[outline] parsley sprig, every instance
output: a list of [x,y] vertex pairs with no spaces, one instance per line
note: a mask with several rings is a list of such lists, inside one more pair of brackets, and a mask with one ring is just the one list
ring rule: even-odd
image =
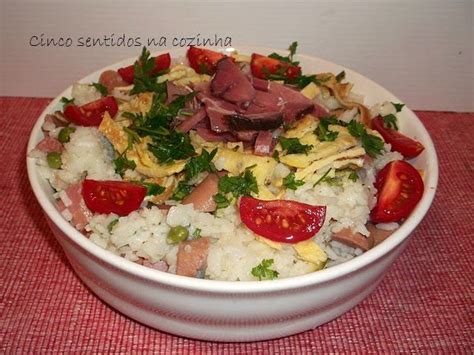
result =
[[201,155],[197,156],[193,156],[186,164],[184,168],[185,174],[184,180],[180,181],[177,186],[171,198],[172,200],[181,201],[185,197],[192,191],[193,187],[189,182],[192,178],[198,175],[199,173],[207,171],[210,172],[216,172],[217,170],[215,166],[212,161],[217,152],[217,148],[209,153],[207,150],[203,149]]
[[142,52],[138,60],[134,64],[134,80],[133,82],[134,86],[130,92],[132,95],[137,94],[143,92],[160,92],[163,83],[157,83],[157,77],[169,71],[167,70],[155,73],[154,74],[155,62],[155,58],[151,57],[149,51],[143,46]]
[[136,168],[136,164],[133,160],[129,160],[126,156],[126,151],[125,151],[114,159],[113,163],[114,163],[116,173],[120,174],[123,177],[124,174],[127,169],[133,170]]
[[198,175],[199,173],[207,171],[208,172],[216,172],[217,170],[214,164],[212,161],[215,156],[217,152],[217,147],[210,153],[203,148],[201,155],[192,157],[186,164],[184,169],[185,173],[186,179],[189,180]]
[[397,118],[394,114],[389,114],[387,115],[382,117],[384,122],[384,125],[387,127],[398,131]]
[[299,187],[303,185],[304,185],[305,182],[302,180],[298,180],[295,178],[295,174],[296,173],[292,172],[289,174],[284,178],[283,179],[283,186],[287,187],[288,189],[295,190]]
[[157,158],[160,163],[165,164],[169,164],[176,160],[181,160],[189,158],[195,154],[195,150],[191,143],[189,136],[181,132],[174,130],[167,130],[166,133],[163,129],[163,132],[157,132],[153,137],[153,142],[148,144],[148,148],[153,155]]
[[165,105],[166,95],[166,85],[161,85],[161,91],[154,93],[150,109],[146,114],[140,113],[124,113],[124,116],[132,120],[132,125],[127,128],[132,132],[136,132],[140,136],[150,136],[153,142],[148,144],[149,149],[160,163],[170,163],[176,160],[185,159],[191,157],[196,153],[191,143],[189,136],[169,127],[172,121],[184,107],[187,101],[194,96],[194,93],[180,96],[172,101],[169,105]]
[[187,181],[180,181],[177,186],[173,193],[173,194],[170,199],[173,200],[177,201],[181,201],[185,197],[190,194],[191,190],[192,192],[193,186],[189,185]]
[[268,57],[279,60],[283,62],[285,62],[295,66],[299,65],[299,62],[294,60],[293,58],[295,54],[297,49],[298,43],[299,42],[295,41],[291,43],[291,44],[288,48],[289,52],[289,56],[282,56],[277,53],[274,52],[269,55],[268,56]]
[[251,167],[247,167],[243,173],[238,176],[222,176],[219,180],[218,187],[219,193],[214,196],[214,200],[217,204],[217,208],[224,208],[230,205],[229,195],[236,199],[241,196],[250,196],[251,193],[258,194],[258,187],[256,179],[251,170],[253,166]]
[[74,104],[74,98],[68,99],[70,98],[62,97],[60,100],[60,101],[63,105],[63,111],[65,107],[70,104]]
[[[395,114],[387,114],[389,115],[382,116],[384,123],[385,126],[387,127],[398,131],[397,118]],[[395,108],[397,113],[401,111],[405,105],[406,104],[397,103],[393,103],[392,101],[392,104]]]
[[335,117],[337,116],[327,116],[329,117],[324,117],[320,118],[318,126],[314,132],[318,137],[319,141],[334,141],[338,136],[338,132],[336,131],[331,131],[329,130],[329,126],[330,124],[335,125],[341,125],[341,121],[340,121]]
[[271,280],[279,277],[279,273],[275,270],[269,268],[273,265],[274,261],[273,259],[263,259],[262,262],[251,270],[251,274],[255,277],[259,279],[259,281],[264,280]]
[[103,97],[108,95],[108,88],[103,85],[99,83],[93,83],[89,85],[92,86],[103,96]]
[[347,126],[349,133],[356,138],[360,138],[362,145],[368,155],[372,157],[375,157],[381,153],[384,147],[384,141],[377,136],[368,133],[364,125],[360,123],[353,119]]
[[165,190],[165,187],[155,183],[145,182],[141,182],[141,184],[145,186],[147,189],[147,196],[151,196],[158,195],[162,194]]
[[[285,74],[287,68],[283,67],[275,73],[265,73],[267,80],[282,81],[286,84],[295,86],[300,89],[305,87],[312,82],[319,86],[326,80],[317,77],[315,74],[311,75],[303,75],[301,74],[295,77],[289,78]],[[298,45],[298,42],[294,41],[288,48],[289,52],[289,56],[283,56],[276,53],[271,53],[268,57],[279,60],[292,66],[298,66],[299,62],[294,60],[294,56],[296,53]]]
[[308,154],[308,152],[314,147],[311,145],[307,145],[301,144],[301,143],[298,138],[287,138],[280,136],[279,141],[283,149],[284,150],[289,154]]

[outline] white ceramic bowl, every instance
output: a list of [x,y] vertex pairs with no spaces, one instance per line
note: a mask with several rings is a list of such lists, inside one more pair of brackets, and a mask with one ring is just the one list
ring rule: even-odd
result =
[[[381,244],[350,261],[312,274],[286,279],[256,282],[232,282],[195,279],[162,272],[136,264],[102,249],[80,233],[65,220],[55,208],[51,187],[39,175],[33,159],[27,158],[28,174],[33,191],[43,210],[51,228],[77,274],[94,293],[117,310],[138,321],[163,331],[182,336],[213,341],[256,341],[286,336],[314,328],[339,316],[355,306],[372,292],[407,244],[410,234],[423,218],[431,205],[436,190],[438,175],[438,165],[434,146],[427,131],[413,112],[405,108],[399,115],[401,130],[421,141],[426,150],[411,163],[424,171],[425,192],[422,199],[413,212],[400,228]],[[347,80],[355,84],[354,91],[365,95],[367,106],[386,100],[400,102],[394,95],[370,80],[344,67],[319,59],[301,55],[297,57],[305,72],[339,72],[345,69]],[[39,118],[32,131],[27,151],[32,150],[42,137],[41,126],[45,115],[60,108],[59,99],[63,96],[70,97],[70,87],[54,99]],[[101,72],[106,69],[115,69],[133,62],[132,58],[97,71],[80,81],[89,83],[97,80]],[[240,53],[271,53],[273,49],[257,47],[240,47]],[[171,51],[173,57],[185,55],[184,49]]]

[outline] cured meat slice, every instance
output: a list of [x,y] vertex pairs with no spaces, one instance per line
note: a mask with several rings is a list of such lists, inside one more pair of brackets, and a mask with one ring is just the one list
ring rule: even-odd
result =
[[219,97],[240,107],[244,108],[248,107],[255,97],[256,92],[249,80],[242,72],[237,65],[233,62],[231,58],[227,57],[218,62],[217,66],[216,73],[211,83],[211,90],[214,96]]
[[275,95],[282,101],[283,107],[283,118],[286,123],[291,123],[298,119],[303,115],[311,112],[314,108],[314,103],[298,91],[284,85],[274,82],[270,82],[269,91],[271,94]]

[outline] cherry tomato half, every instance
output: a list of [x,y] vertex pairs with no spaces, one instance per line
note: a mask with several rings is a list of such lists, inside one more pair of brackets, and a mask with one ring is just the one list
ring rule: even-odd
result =
[[387,143],[391,144],[393,150],[398,152],[402,154],[405,158],[409,159],[413,158],[417,156],[424,150],[424,146],[419,142],[410,138],[395,130],[385,126],[384,122],[382,117],[379,116],[372,120],[372,128],[379,132]]
[[215,71],[217,62],[221,59],[225,57],[225,55],[221,53],[214,51],[202,48],[191,46],[187,52],[187,56],[190,66],[198,73],[203,74],[207,74],[212,75]]
[[115,116],[118,110],[118,106],[116,100],[113,96],[107,96],[92,102],[86,104],[81,106],[73,105],[74,104],[67,105],[64,111],[64,114],[67,120],[77,125],[84,126],[99,126],[102,121],[105,111],[107,111],[112,118]]
[[85,179],[82,186],[82,194],[87,207],[92,211],[103,214],[114,213],[120,216],[125,216],[138,209],[146,196],[147,190],[144,186],[122,181],[100,181]]
[[267,79],[269,74],[280,74],[290,79],[298,77],[301,73],[301,68],[279,60],[274,58],[267,57],[259,54],[253,53],[251,59],[251,69],[252,75],[258,78]]
[[389,163],[379,172],[376,179],[375,186],[378,191],[377,198],[377,203],[371,212],[371,221],[374,223],[382,223],[397,222],[407,217],[413,210],[422,197],[424,189],[424,184],[422,178],[417,170],[407,162],[398,160]]
[[[151,74],[154,75],[161,71],[169,68],[171,63],[171,57],[169,53],[166,53],[155,57],[155,66]],[[125,82],[126,81],[128,84],[132,84],[134,80],[134,65],[129,65],[131,66],[124,67],[117,70],[117,71]]]
[[240,218],[245,225],[256,234],[277,242],[291,243],[295,243],[306,240],[312,237],[319,231],[325,220],[326,206],[315,206],[288,200],[279,200],[265,201],[245,196],[240,199]]

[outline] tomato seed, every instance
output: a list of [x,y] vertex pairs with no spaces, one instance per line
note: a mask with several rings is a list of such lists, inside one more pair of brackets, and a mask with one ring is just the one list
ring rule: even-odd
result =
[[267,223],[271,223],[272,222],[272,218],[270,214],[268,214],[265,219],[265,220]]
[[258,225],[262,224],[262,222],[263,222],[261,218],[257,217],[255,220],[255,223]]
[[282,219],[281,223],[282,227],[286,229],[287,228],[289,227],[289,224],[287,220],[286,219]]

